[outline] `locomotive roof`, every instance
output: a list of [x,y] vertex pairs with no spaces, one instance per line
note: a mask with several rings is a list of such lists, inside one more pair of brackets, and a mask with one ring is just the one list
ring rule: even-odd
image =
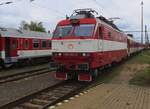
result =
[[45,39],[50,39],[52,36],[52,34],[43,32],[38,32],[25,30],[21,30],[12,28],[0,28],[0,33],[1,37],[16,37],[21,38],[19,37],[24,38],[30,38]]
[[112,22],[114,21],[109,21],[109,20],[102,16],[101,16],[97,17],[97,18],[109,25],[113,28],[119,31],[122,31]]

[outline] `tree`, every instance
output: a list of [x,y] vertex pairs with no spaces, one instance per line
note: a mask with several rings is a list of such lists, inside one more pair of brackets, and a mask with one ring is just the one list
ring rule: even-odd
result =
[[22,21],[20,24],[20,25],[19,29],[24,30],[29,30],[29,25],[26,21]]
[[32,21],[29,23],[25,22],[27,21],[22,21],[19,28],[24,30],[37,31],[42,32],[46,32],[46,30],[43,26],[42,22],[36,22]]

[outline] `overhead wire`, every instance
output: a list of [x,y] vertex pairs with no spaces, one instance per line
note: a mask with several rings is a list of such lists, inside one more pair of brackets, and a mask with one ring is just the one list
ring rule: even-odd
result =
[[54,12],[54,13],[57,17],[64,18],[63,16],[65,15],[61,12],[57,10],[50,8],[45,7],[41,5],[35,4],[33,4],[31,5],[37,8],[40,8],[48,10],[52,12]]
[[[41,5],[40,6],[37,4],[35,4],[33,3],[32,2],[37,1],[35,0],[30,0],[27,2],[31,2],[31,6],[33,6],[37,8],[48,9],[50,11],[54,12],[55,16],[57,13],[57,18],[58,16],[62,18],[61,14],[62,15],[65,16],[63,15],[65,14],[57,10],[50,8],[45,7]],[[8,1],[4,1],[0,3],[0,5],[12,4],[24,1],[22,0],[6,0]]]

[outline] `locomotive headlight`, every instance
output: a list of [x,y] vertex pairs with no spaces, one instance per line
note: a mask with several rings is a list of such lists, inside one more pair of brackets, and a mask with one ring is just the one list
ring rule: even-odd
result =
[[55,56],[58,56],[58,53],[54,53],[51,55]]
[[53,53],[53,56],[62,56],[62,53]]
[[82,53],[82,56],[90,56],[90,54],[88,53]]
[[63,55],[61,54],[63,53],[58,53],[59,56]]
[[86,53],[82,53],[82,56],[86,56]]

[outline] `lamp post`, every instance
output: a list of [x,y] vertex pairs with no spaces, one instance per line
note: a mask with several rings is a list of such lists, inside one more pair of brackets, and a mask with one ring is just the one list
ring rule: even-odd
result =
[[144,4],[142,0],[141,5],[141,42],[143,45],[143,6]]

